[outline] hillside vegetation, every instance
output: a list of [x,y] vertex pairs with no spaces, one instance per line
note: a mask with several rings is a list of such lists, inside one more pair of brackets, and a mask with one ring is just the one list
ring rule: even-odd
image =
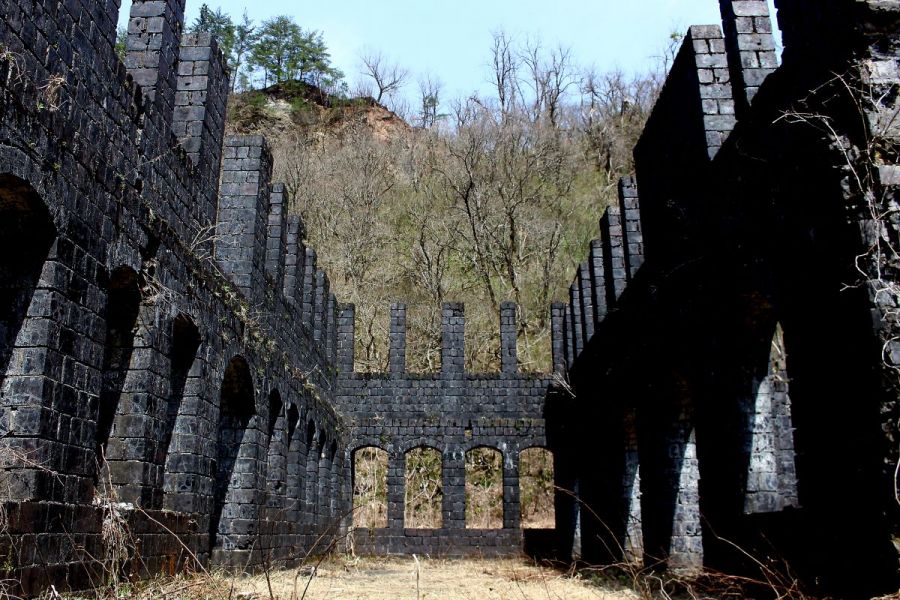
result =
[[[230,132],[266,134],[274,151],[276,180],[286,182],[292,197],[291,210],[303,215],[309,244],[314,247],[340,301],[357,306],[357,369],[364,371],[386,371],[389,305],[395,301],[409,305],[408,368],[414,372],[439,369],[442,302],[466,302],[466,364],[472,372],[490,371],[499,368],[499,304],[508,299],[518,303],[519,360],[524,370],[547,371],[550,367],[550,302],[565,299],[578,261],[597,232],[599,215],[615,195],[618,178],[632,172],[631,151],[655,99],[664,69],[632,77],[581,69],[566,49],[548,49],[533,41],[518,42],[500,31],[487,51],[494,84],[491,95],[446,100],[436,79],[421,79],[415,101],[403,100],[409,73],[373,54],[362,57],[363,78],[352,95],[341,73],[330,67],[321,34],[298,29],[299,39],[315,41],[316,67],[277,67],[255,43],[255,28],[245,16],[244,29],[249,41],[239,58],[232,43],[230,62],[237,71],[228,124]],[[205,18],[228,30],[229,17],[207,10]]]

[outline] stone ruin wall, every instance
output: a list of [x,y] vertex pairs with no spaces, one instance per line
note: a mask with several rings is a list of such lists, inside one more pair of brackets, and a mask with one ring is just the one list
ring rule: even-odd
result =
[[[253,567],[264,554],[278,561],[295,561],[328,545],[349,502],[341,493],[340,449],[347,443],[345,423],[334,409],[336,302],[312,249],[303,247],[303,224],[287,214],[284,187],[271,182],[271,156],[262,137],[223,137],[228,80],[221,54],[209,36],[182,35],[184,0],[133,2],[125,65],[114,53],[119,0],[59,2],[8,1],[0,4],[0,162],[2,166],[0,300],[0,428],[3,438],[4,560],[26,596],[49,586],[86,588],[119,559],[126,574],[142,576],[179,571],[192,553],[200,562]],[[111,558],[100,536],[103,522],[121,518],[134,538],[129,555]],[[106,467],[98,467],[99,452],[106,455]]]
[[580,514],[582,557],[593,564],[631,560],[688,572],[704,568],[761,577],[745,550],[776,571],[786,562],[813,590],[845,597],[865,597],[896,588],[897,553],[890,543],[898,528],[893,474],[897,463],[896,336],[896,223],[900,6],[895,2],[818,2],[775,0],[786,49],[779,65],[766,1],[721,1],[723,26],[691,26],[635,152],[636,176],[621,181],[619,203],[608,208],[600,222],[601,233],[575,275],[567,303],[552,307],[562,333],[553,342],[556,369],[566,371],[575,396],[562,420],[570,442],[556,449],[572,467],[557,474],[557,485],[580,491],[578,500],[556,508],[558,516]]
[[[349,530],[355,449],[376,445],[389,454],[388,528],[352,533],[359,552],[498,555],[538,545],[568,559],[579,538],[582,558],[595,564],[631,560],[682,570],[754,571],[729,542],[772,560],[791,560],[801,578],[848,597],[895,588],[896,554],[888,543],[898,527],[892,476],[897,457],[896,344],[896,221],[900,7],[890,0],[848,1],[776,0],[786,51],[779,67],[767,7],[762,0],[721,0],[723,25],[691,27],[635,153],[637,174],[620,184],[619,202],[606,210],[566,300],[552,307],[554,377],[517,372],[513,305],[501,313],[501,374],[469,374],[463,368],[463,306],[445,305],[441,373],[412,375],[405,370],[405,309],[392,307],[390,372],[364,375],[353,371],[353,307],[339,305],[280,184],[271,183],[271,156],[262,137],[223,137],[227,79],[214,39],[183,33],[184,0],[136,0],[132,7],[125,64],[113,52],[119,0],[0,1],[0,429],[6,455],[2,477],[7,533],[0,546],[27,596],[49,586],[83,588],[103,574],[102,523],[120,517],[136,542],[123,569],[138,576],[178,571],[192,554],[205,563],[252,568],[266,558],[286,565],[323,550]],[[403,524],[403,453],[427,445],[443,453],[443,528],[408,531]],[[486,531],[465,529],[464,452],[483,445],[503,452],[504,528]],[[532,446],[553,450],[556,482],[556,532],[522,532],[519,526],[518,453]]]
[[[378,448],[388,453],[387,499],[388,523],[384,529],[358,529],[353,533],[356,551],[372,554],[421,554],[444,556],[478,556],[521,555],[523,548],[536,553],[551,552],[554,542],[552,531],[521,529],[519,462],[522,451],[550,446],[546,429],[545,404],[551,377],[524,373],[518,369],[516,342],[516,304],[507,302],[501,306],[501,372],[496,374],[475,374],[464,371],[465,308],[460,304],[445,304],[442,311],[443,337],[440,373],[408,373],[406,369],[406,305],[391,305],[388,373],[355,373],[353,367],[354,329],[354,306],[343,306],[338,321],[338,410],[348,418],[350,443],[345,457],[346,472],[353,472],[353,452],[360,448]],[[406,452],[418,448],[438,449],[442,458],[442,526],[438,529],[412,529],[404,526]],[[489,530],[466,528],[466,452],[478,448],[490,448],[502,454],[503,528]]]
[[[0,12],[0,152],[3,176],[0,194],[0,386],[0,418],[6,459],[2,477],[7,533],[0,547],[24,596],[49,587],[83,589],[115,570],[137,578],[178,571],[191,562],[254,569],[264,562],[291,564],[334,547],[351,523],[353,449],[383,435],[366,422],[366,410],[345,350],[338,360],[338,305],[298,217],[289,215],[285,186],[271,181],[272,157],[263,137],[223,136],[228,82],[222,55],[209,35],[183,34],[184,0],[136,0],[131,7],[125,64],[113,53],[119,2],[7,2]],[[369,551],[420,551],[446,555],[521,552],[515,449],[546,445],[541,404],[549,381],[532,375],[474,376],[462,373],[462,307],[448,339],[459,346],[445,358],[444,374],[411,386],[404,399],[421,392],[435,403],[427,411],[411,411],[396,402],[391,438],[398,446],[429,441],[455,462],[473,431],[480,442],[506,450],[506,530],[475,533],[458,529],[465,508],[462,464],[447,469],[448,528],[431,543],[418,534],[396,542],[403,514]],[[103,523],[121,522],[133,538],[132,549],[114,557],[102,539]],[[478,406],[493,396],[508,397],[493,415]],[[380,390],[402,396],[398,382],[390,380]],[[343,314],[341,345],[347,347],[347,319]],[[514,364],[515,335],[504,361]]]

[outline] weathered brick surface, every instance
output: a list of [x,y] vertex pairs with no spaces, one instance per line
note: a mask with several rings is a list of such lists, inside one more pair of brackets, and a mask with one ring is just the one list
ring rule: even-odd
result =
[[[354,308],[339,304],[298,217],[287,215],[285,187],[271,181],[272,161],[264,138],[223,136],[228,77],[214,40],[206,35],[182,35],[184,0],[143,0],[132,3],[125,63],[114,54],[119,2],[0,0],[0,437],[4,457],[0,480],[8,528],[0,540],[0,560],[21,596],[97,581],[103,519],[122,518],[136,543],[125,571],[140,578],[182,569],[188,548],[202,563],[252,569],[266,559],[287,565],[328,546],[350,523],[354,451],[375,446],[388,452],[388,527],[354,532],[357,552],[508,556],[543,540],[563,559],[579,548],[586,562],[641,561],[680,570],[713,569],[759,577],[744,552],[787,560],[801,579],[835,597],[865,597],[896,590],[896,554],[889,541],[900,533],[894,487],[900,407],[895,369],[900,363],[892,246],[900,244],[897,161],[900,9],[886,0],[775,0],[785,44],[784,64],[777,68],[768,9],[763,0],[720,0],[724,26],[691,27],[635,151],[636,176],[623,179],[563,303],[550,307],[554,377],[518,372],[516,306],[501,305],[501,373],[474,374],[464,371],[465,307],[444,305],[441,372],[415,375],[406,371],[406,306],[391,306],[389,373],[354,373]],[[503,455],[503,528],[487,531],[465,529],[465,456],[474,447],[493,447]],[[433,531],[404,528],[405,453],[422,446],[442,452],[443,526]],[[556,482],[556,533],[520,531],[519,456],[531,446],[552,449]]]
[[558,446],[558,466],[575,463],[570,472],[558,468],[557,481],[578,489],[582,559],[594,563],[631,559],[693,572],[702,567],[760,577],[759,569],[746,556],[780,556],[815,590],[839,597],[866,597],[896,589],[896,552],[887,541],[898,532],[898,511],[893,490],[897,460],[898,384],[888,372],[899,362],[894,343],[897,272],[882,254],[897,243],[895,155],[872,150],[896,145],[900,131],[888,124],[897,111],[896,89],[900,81],[897,3],[776,0],[786,48],[783,65],[777,68],[766,2],[722,0],[723,26],[691,27],[635,152],[636,178],[621,181],[619,203],[604,214],[600,240],[591,244],[588,264],[593,290],[596,321],[591,339],[579,340],[579,323],[586,306],[573,286],[563,325],[554,329],[554,346],[567,354],[567,380],[575,395],[571,416],[547,419],[548,431],[564,430],[575,443]]
[[[520,524],[518,465],[520,452],[531,447],[548,447],[544,416],[545,399],[550,379],[518,372],[515,362],[515,304],[503,303],[501,316],[502,352],[509,357],[501,374],[471,374],[463,369],[465,318],[462,304],[448,304],[443,307],[444,342],[442,354],[452,365],[434,374],[407,374],[399,357],[405,356],[405,308],[401,305],[392,306],[391,325],[392,358],[390,374],[358,374],[350,370],[339,373],[338,409],[348,420],[350,442],[342,458],[348,470],[352,468],[354,451],[370,446],[388,452],[388,526],[383,529],[363,529],[354,531],[355,551],[376,554],[422,553],[441,556],[490,556],[521,554],[524,542]],[[465,452],[478,447],[494,448],[503,454],[504,528],[487,531],[465,529]],[[404,528],[404,474],[406,452],[421,447],[435,448],[443,456],[443,521],[441,530],[417,530]],[[352,311],[345,309],[341,329],[352,327]],[[353,366],[346,357],[340,365]]]
[[[0,427],[4,440],[3,490],[11,525],[0,549],[25,595],[37,593],[49,584],[88,588],[97,568],[89,556],[104,556],[99,528],[106,511],[120,511],[135,541],[134,575],[149,576],[181,569],[187,546],[201,561],[254,567],[263,548],[273,548],[278,561],[303,557],[346,505],[342,495],[328,497],[330,523],[302,521],[307,445],[307,424],[330,443],[344,444],[342,420],[333,408],[333,359],[302,322],[300,306],[264,280],[270,183],[261,141],[227,143],[225,174],[241,173],[232,183],[254,188],[218,192],[226,83],[223,59],[208,36],[180,36],[183,2],[134,2],[131,15],[127,69],[113,53],[118,2],[5,2],[0,3],[0,45],[4,50],[0,76],[0,231],[2,287],[14,286],[13,303],[0,302]],[[251,385],[245,396],[246,427],[228,431],[241,436],[237,462],[227,487],[215,548],[210,546],[222,420],[220,416],[226,368],[235,356],[245,361]],[[134,330],[116,331],[117,312],[134,309]],[[275,277],[289,264],[281,246],[271,245]],[[269,400],[275,390],[283,400],[278,416]],[[107,415],[108,432],[100,432],[98,415]],[[98,449],[106,453],[107,466],[98,469]],[[116,500],[115,507],[97,498],[98,492]],[[222,273],[211,262],[214,245]],[[251,552],[247,539],[260,540]],[[120,297],[129,307],[110,304]]]

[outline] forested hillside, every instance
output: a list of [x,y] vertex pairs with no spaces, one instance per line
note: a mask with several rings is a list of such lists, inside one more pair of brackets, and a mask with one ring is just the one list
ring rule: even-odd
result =
[[474,372],[499,368],[499,303],[511,299],[519,304],[519,354],[524,370],[546,370],[550,368],[549,303],[565,299],[577,262],[598,230],[598,219],[605,205],[615,197],[618,178],[632,171],[631,150],[654,102],[668,60],[664,51],[655,68],[636,77],[617,72],[602,73],[582,67],[566,49],[498,32],[485,52],[493,88],[490,94],[445,98],[437,76],[414,79],[402,67],[388,63],[378,52],[360,57],[360,78],[352,85],[330,63],[322,33],[304,30],[286,16],[256,24],[204,8],[192,29],[212,31],[222,38],[232,68],[234,92],[228,121],[231,132],[266,134],[274,150],[276,179],[287,183],[293,199],[292,210],[302,213],[309,243],[314,246],[340,300],[357,305],[357,362],[359,370],[386,371],[388,314],[391,301],[409,304],[409,368],[417,372],[440,368],[441,302],[465,301],[467,318],[467,367]]

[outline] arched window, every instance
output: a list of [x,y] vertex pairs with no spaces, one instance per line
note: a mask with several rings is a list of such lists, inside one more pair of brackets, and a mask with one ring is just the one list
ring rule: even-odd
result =
[[387,527],[387,486],[388,454],[385,450],[374,447],[366,447],[355,450],[352,457],[353,501],[353,522],[355,527],[374,529]]
[[499,529],[503,527],[503,458],[501,452],[492,448],[480,447],[467,451],[465,461],[466,527],[472,529]]
[[548,449],[535,447],[524,450],[519,455],[519,475],[521,518],[522,527],[528,529],[555,529],[554,482],[553,455]]
[[443,524],[442,506],[443,496],[443,474],[442,455],[439,450],[427,447],[420,447],[407,451],[405,459],[405,510],[404,519],[405,527],[411,529],[440,529]]
[[213,509],[210,520],[210,548],[215,548],[219,541],[216,536],[223,531],[225,524],[220,522],[223,510],[228,500],[228,495],[234,486],[242,487],[242,482],[237,480],[240,475],[234,472],[237,458],[240,452],[249,423],[255,412],[254,389],[249,367],[244,357],[237,356],[230,361],[224,375],[221,391],[217,441],[217,468],[215,476]]
[[0,180],[0,385],[3,384],[18,334],[22,326],[36,290],[43,268],[57,234],[51,218],[43,202],[26,182],[9,175],[1,175]]

